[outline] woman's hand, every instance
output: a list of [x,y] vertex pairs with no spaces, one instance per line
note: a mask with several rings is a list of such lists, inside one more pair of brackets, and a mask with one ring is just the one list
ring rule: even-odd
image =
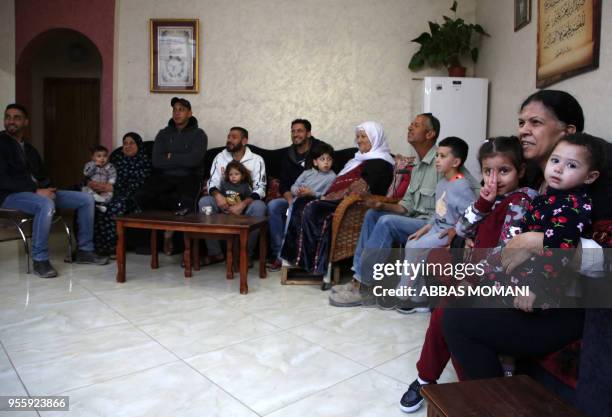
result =
[[350,194],[354,194],[358,195],[362,197],[366,196],[368,193],[368,187],[369,189],[367,182],[362,178],[358,179],[360,180],[355,181],[349,185],[348,189],[348,193]]
[[109,183],[103,183],[99,185],[102,192],[112,192],[113,190],[113,185]]
[[533,306],[536,298],[536,294],[530,291],[528,296],[516,296],[514,299],[514,307],[523,311],[529,313],[533,312]]
[[543,233],[537,232],[527,232],[514,236],[502,251],[502,265],[506,273],[510,273],[534,255],[538,255],[543,248]]
[[497,174],[494,169],[488,180],[481,189],[480,193],[480,197],[490,202],[494,202],[497,195]]
[[87,184],[88,187],[97,192],[112,192],[113,190],[113,185],[109,183],[104,183],[93,181],[89,181]]
[[381,202],[372,198],[368,198],[365,200],[365,204],[368,208],[373,209],[379,211],[383,210],[385,204]]
[[98,188],[100,184],[99,182],[93,181],[92,182],[91,180],[87,182],[87,186],[91,189],[97,192],[99,192],[99,188]]

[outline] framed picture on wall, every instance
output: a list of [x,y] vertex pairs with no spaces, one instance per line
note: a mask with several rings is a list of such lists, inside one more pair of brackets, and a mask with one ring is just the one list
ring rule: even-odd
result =
[[536,87],[542,88],[584,72],[596,69],[599,65],[600,36],[601,20],[601,0],[559,0],[555,1],[545,0],[538,0],[538,35]]
[[198,55],[199,47],[199,19],[150,19],[150,91],[155,92],[164,92],[197,93],[199,89],[199,59]]
[[527,25],[531,20],[531,0],[514,0],[514,30],[515,32]]

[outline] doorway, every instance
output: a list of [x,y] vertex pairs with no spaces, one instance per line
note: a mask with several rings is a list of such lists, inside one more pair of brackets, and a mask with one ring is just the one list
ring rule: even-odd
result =
[[43,83],[44,109],[43,121],[44,129],[44,149],[45,161],[49,176],[57,187],[68,188],[80,182],[84,176],[82,172],[85,162],[90,160],[90,151],[93,146],[100,143],[100,84],[99,79],[89,78],[45,78]]

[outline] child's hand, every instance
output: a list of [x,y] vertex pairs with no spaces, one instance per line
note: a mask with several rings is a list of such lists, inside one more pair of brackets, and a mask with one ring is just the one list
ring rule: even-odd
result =
[[298,195],[301,196],[305,196],[314,195],[314,194],[313,190],[310,187],[304,186],[298,188]]
[[528,296],[516,296],[514,299],[514,307],[521,310],[525,312],[533,312],[533,306],[536,298],[536,294],[530,291]]
[[494,170],[489,178],[489,179],[484,185],[481,189],[480,193],[480,197],[490,202],[494,202],[497,195],[497,174]]
[[240,202],[240,203],[234,205],[227,208],[227,212],[230,214],[238,215],[242,214],[245,208],[245,206],[244,202]]

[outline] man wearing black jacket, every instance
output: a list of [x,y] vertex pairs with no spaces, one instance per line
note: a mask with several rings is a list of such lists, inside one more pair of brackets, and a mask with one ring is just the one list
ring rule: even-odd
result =
[[192,116],[191,105],[186,99],[175,97],[171,99],[172,117],[165,128],[159,131],[154,141],[152,160],[154,170],[141,189],[137,192],[135,197],[140,209],[159,209],[176,211],[181,210],[189,211],[194,209],[201,179],[203,175],[202,170],[203,166],[202,162],[206,151],[208,138],[205,132],[198,127],[197,119]]
[[271,256],[272,262],[267,266],[270,271],[279,271],[283,263],[278,258],[281,248],[284,235],[286,212],[293,199],[290,189],[293,184],[305,169],[305,163],[310,151],[316,144],[322,142],[311,135],[311,123],[305,119],[295,119],[291,124],[291,135],[292,145],[287,148],[286,153],[282,158],[279,190],[283,198],[274,199],[268,203],[269,224],[271,247]]
[[4,123],[5,131],[0,132],[0,208],[19,210],[34,216],[32,227],[32,248],[33,270],[35,274],[43,278],[54,278],[58,273],[49,262],[48,247],[48,240],[55,208],[76,209],[78,222],[78,250],[75,262],[87,264],[106,264],[109,260],[94,253],[93,236],[94,201],[92,196],[82,192],[59,190],[51,186],[51,181],[45,175],[42,159],[34,147],[24,140],[24,131],[29,123],[27,110],[24,106],[17,104],[8,104],[4,114]]

